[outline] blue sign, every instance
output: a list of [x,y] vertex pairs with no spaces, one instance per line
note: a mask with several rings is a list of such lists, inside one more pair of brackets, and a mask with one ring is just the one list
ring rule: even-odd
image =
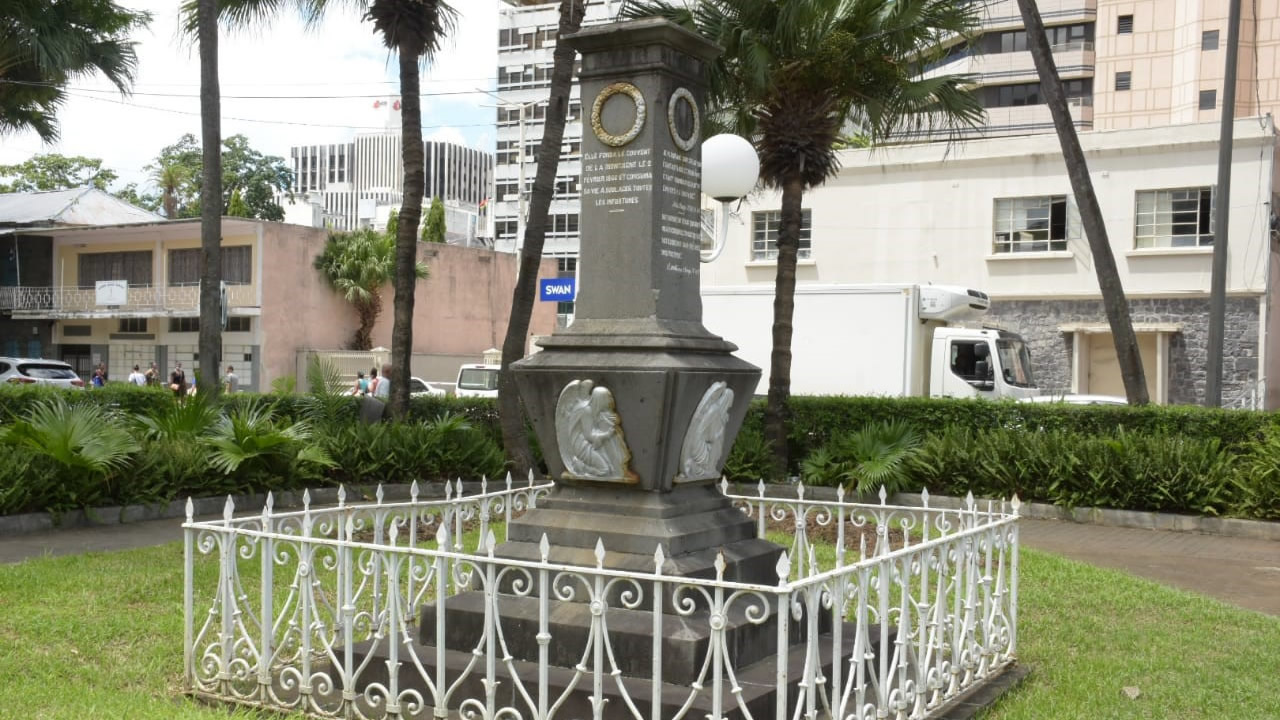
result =
[[539,300],[554,302],[571,302],[575,300],[576,294],[576,278],[570,277],[565,278],[543,279],[539,280]]

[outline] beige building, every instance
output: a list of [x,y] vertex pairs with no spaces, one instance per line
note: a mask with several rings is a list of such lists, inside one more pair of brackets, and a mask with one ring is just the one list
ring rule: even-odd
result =
[[[167,371],[180,361],[187,370],[198,369],[200,221],[180,220],[118,225],[21,229],[14,232],[23,267],[21,281],[0,286],[0,315],[23,335],[48,337],[42,356],[67,361],[83,374],[104,361],[112,380],[123,380],[135,364],[145,368],[153,361]],[[327,285],[313,265],[327,238],[326,230],[255,220],[223,218],[223,275],[227,286],[228,320],[224,334],[223,365],[233,365],[244,389],[267,390],[275,378],[295,374],[300,349],[343,349],[358,325],[355,310]],[[420,256],[432,273],[416,287],[414,351],[428,368],[442,367],[430,358],[456,358],[456,362],[478,362],[486,349],[502,345],[519,258],[486,250],[420,243]],[[392,291],[386,288],[373,344],[391,347]],[[531,322],[531,335],[549,334],[555,326],[554,304],[538,303]],[[542,276],[555,277],[555,262],[545,261]],[[450,380],[444,375],[426,380]]]
[[[1039,0],[1039,7],[1078,130],[1107,130],[1208,122],[1220,119],[1227,35],[1228,0]],[[988,136],[1053,132],[1052,120],[1042,94],[1016,0],[1001,0],[985,5],[982,31],[969,42],[954,45],[944,59],[930,66],[929,73],[967,73],[976,76],[988,117],[985,126],[972,134]],[[1239,117],[1275,116],[1280,108],[1280,0],[1243,2],[1235,115]]]

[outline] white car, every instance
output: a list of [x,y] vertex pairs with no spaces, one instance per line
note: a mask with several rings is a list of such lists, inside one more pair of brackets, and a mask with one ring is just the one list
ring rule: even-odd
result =
[[456,397],[498,397],[498,377],[500,370],[500,365],[475,364],[465,364],[460,367],[456,387]]
[[446,395],[445,390],[417,377],[410,377],[410,397],[416,397],[423,396],[442,397]]
[[68,363],[54,360],[0,357],[0,382],[19,384],[41,384],[73,389],[84,389],[85,383]]

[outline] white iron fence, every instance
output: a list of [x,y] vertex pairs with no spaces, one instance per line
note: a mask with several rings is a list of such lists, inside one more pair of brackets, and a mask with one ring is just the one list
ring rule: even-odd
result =
[[[185,528],[185,674],[187,691],[202,698],[331,718],[606,718],[766,718],[928,718],[1004,669],[1015,659],[1018,574],[1018,501],[952,510],[896,506],[845,502],[808,499],[801,485],[790,497],[771,497],[762,484],[755,495],[725,494],[757,523],[758,532],[790,545],[777,563],[777,584],[745,584],[724,580],[725,558],[716,560],[717,578],[673,576],[659,546],[651,573],[607,569],[605,549],[597,542],[594,567],[552,563],[545,536],[537,559],[506,558],[494,551],[513,515],[536,506],[553,485],[512,486],[510,476],[503,487],[465,496],[460,482],[442,499],[421,498],[415,484],[409,501],[364,503],[319,507],[277,513],[269,500],[261,513],[237,518],[229,498],[221,521],[186,521]],[[678,661],[670,652],[670,637],[703,637],[692,656]],[[765,648],[762,659],[745,668],[736,659],[752,644]],[[576,613],[581,632],[572,633],[564,616]]]

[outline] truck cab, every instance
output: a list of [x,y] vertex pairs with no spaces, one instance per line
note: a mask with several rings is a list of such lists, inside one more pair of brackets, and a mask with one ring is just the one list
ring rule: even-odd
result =
[[457,397],[498,397],[498,377],[500,370],[500,365],[494,364],[465,364],[460,367],[456,383],[455,393]]
[[1040,394],[1032,376],[1029,353],[1023,340],[1018,334],[996,329],[975,329],[956,327],[939,327],[934,330],[931,362],[930,395],[936,397],[979,397],[991,399],[1006,398],[1023,399]]

